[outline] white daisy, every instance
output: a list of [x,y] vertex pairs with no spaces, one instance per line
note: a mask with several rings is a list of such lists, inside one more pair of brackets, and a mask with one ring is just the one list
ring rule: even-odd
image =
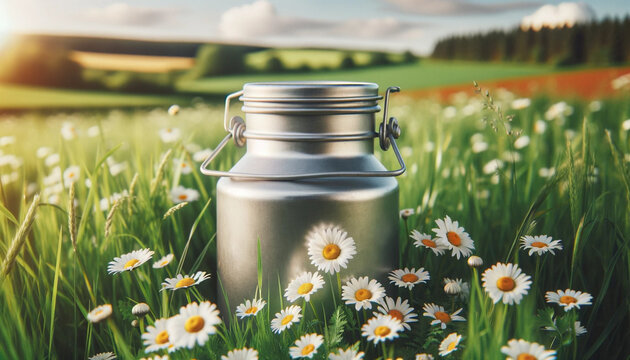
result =
[[399,211],[399,214],[402,219],[406,219],[415,214],[415,212],[413,208],[407,208]]
[[591,305],[592,296],[589,293],[567,289],[565,290],[558,290],[555,292],[546,292],[545,297],[548,303],[556,303],[564,308],[565,312],[570,310],[575,307],[579,309],[581,305]]
[[361,308],[369,309],[373,308],[371,302],[377,302],[385,296],[385,290],[379,282],[373,279],[371,280],[367,277],[360,277],[359,279],[351,278],[342,288],[342,298],[347,305],[355,304],[355,308],[358,312]]
[[164,143],[170,143],[175,142],[180,139],[181,135],[181,131],[177,128],[166,128],[161,130],[160,129],[159,134],[161,138]]
[[379,342],[393,339],[399,336],[399,332],[403,330],[403,327],[400,321],[388,315],[378,314],[376,316],[368,320],[368,322],[362,326],[362,336],[367,337],[367,341],[373,341],[375,345]]
[[77,137],[77,130],[73,123],[68,122],[64,122],[61,128],[61,133],[62,137],[66,140],[71,140]]
[[86,317],[89,322],[93,323],[97,323],[111,316],[112,312],[112,308],[111,304],[105,304],[97,307],[88,313]]
[[302,316],[300,306],[293,305],[284,309],[280,312],[275,314],[275,318],[271,322],[271,328],[274,333],[279,333],[291,327],[295,323],[299,322]]
[[209,338],[209,335],[216,333],[216,325],[220,324],[219,311],[214,303],[207,301],[198,304],[194,302],[180,308],[179,314],[169,319],[167,326],[170,339],[175,348],[187,347],[189,349],[194,347],[196,342],[199,346],[203,346]]
[[405,267],[404,269],[397,269],[392,271],[389,275],[390,283],[394,283],[397,287],[405,287],[411,289],[417,284],[424,283],[431,278],[430,277],[429,273],[422,268],[418,268],[417,272],[415,268],[409,269]]
[[555,255],[554,250],[562,250],[561,240],[554,240],[550,237],[546,235],[534,236],[526,235],[521,238],[521,248],[525,250],[529,250],[528,256],[530,256],[535,253],[537,255],[541,255],[549,252],[553,255]]
[[120,174],[128,168],[128,162],[124,161],[119,163],[113,162],[115,163],[108,164],[110,173],[112,176],[116,176]]
[[148,304],[141,302],[133,306],[131,311],[134,316],[140,317],[144,316],[150,312],[150,308]]
[[64,183],[67,187],[68,186],[72,183],[76,182],[80,177],[80,168],[77,166],[70,166],[64,171],[63,176]]
[[354,240],[347,233],[337,226],[328,226],[322,225],[315,228],[310,232],[306,236],[309,257],[312,264],[316,266],[318,270],[332,274],[340,271],[340,268],[346,268],[349,260],[357,253]]
[[174,203],[189,202],[198,200],[199,196],[199,192],[194,189],[190,189],[180,186],[175,186],[171,191],[171,199]]
[[441,306],[431,303],[427,304],[424,304],[423,309],[425,311],[422,315],[435,319],[430,322],[431,325],[436,325],[440,324],[441,328],[444,330],[451,321],[465,321],[465,318],[459,315],[458,315],[462,310],[461,308],[451,314],[450,314]]
[[146,262],[152,258],[154,251],[148,249],[135,250],[130,253],[124,254],[119,257],[115,257],[108,265],[108,273],[113,274],[117,273],[121,273],[125,271],[130,271],[138,267]]
[[463,227],[460,228],[457,221],[452,221],[449,216],[446,216],[444,220],[438,218],[436,221],[438,227],[431,230],[436,233],[437,238],[437,242],[449,248],[452,252],[452,256],[460,258],[460,256],[467,257],[472,254],[474,247],[473,241]]
[[162,268],[170,264],[173,259],[174,259],[174,255],[172,254],[168,254],[166,255],[157,261],[153,263],[153,268]]
[[416,354],[416,356],[415,360],[434,360],[434,357],[432,355],[424,353],[420,354]]
[[245,347],[241,349],[229,351],[227,355],[222,355],[221,358],[223,360],[258,360],[258,353],[256,349],[250,348]]
[[254,316],[266,305],[266,301],[261,299],[256,299],[252,300],[248,300],[244,303],[239,305],[236,310],[236,315],[242,319],[246,317]]
[[145,353],[149,353],[161,350],[162,349],[169,349],[173,345],[170,340],[169,332],[167,327],[169,319],[157,319],[153,325],[147,326],[146,331],[141,337],[143,341],[143,345],[145,346]]
[[333,353],[330,353],[328,357],[329,360],[362,360],[365,354],[364,352],[358,352],[357,350],[353,350],[351,346],[345,350],[339,348],[337,354]]
[[15,136],[3,136],[1,137],[0,138],[0,147],[2,147],[13,144],[16,142]]
[[457,279],[443,278],[444,285],[444,289],[445,293],[453,295],[458,295],[462,298],[467,298],[470,290],[470,286],[468,282],[464,282],[462,279],[456,278]]
[[180,110],[180,106],[176,104],[174,104],[170,106],[167,111],[169,115],[174,116],[178,114]]
[[317,272],[313,273],[309,272],[304,272],[291,282],[286,290],[284,295],[290,303],[300,298],[304,298],[306,301],[310,301],[310,296],[320,289],[324,287],[324,281],[321,275]]
[[514,99],[511,104],[511,107],[516,110],[519,110],[524,109],[530,106],[531,102],[532,101],[528,98],[517,98],[519,99]]
[[56,165],[60,162],[60,156],[58,153],[54,153],[47,156],[44,162],[47,167],[52,167]]
[[289,348],[289,352],[290,356],[294,359],[301,358],[312,358],[317,353],[317,349],[321,346],[324,340],[323,336],[315,333],[303,335],[303,336],[295,342],[295,346]]
[[174,278],[166,278],[162,284],[162,288],[160,291],[167,289],[174,291],[179,289],[191,287],[197,285],[202,282],[210,278],[210,275],[203,271],[199,271],[192,275],[185,275],[179,274]]
[[410,237],[414,239],[414,244],[417,248],[422,246],[431,250],[432,250],[435,255],[443,255],[445,250],[449,248],[441,244],[432,239],[432,235],[421,233],[414,229],[411,233]]
[[[587,332],[586,328],[582,326],[580,321],[575,321],[574,323],[574,327],[575,335],[578,336],[582,335],[587,333]],[[554,326],[547,326],[542,330],[553,331],[559,331],[555,325],[556,325],[556,319],[553,319],[553,322]]]
[[174,166],[180,170],[181,174],[182,174],[186,175],[191,173],[193,169],[189,163],[183,160],[177,159],[173,159]]
[[213,150],[209,148],[208,148],[197,151],[192,155],[193,161],[198,162],[202,162],[210,156],[213,152]]
[[36,150],[36,154],[37,158],[41,159],[45,158],[51,154],[52,154],[54,150],[52,148],[43,146],[45,147],[40,147]]
[[481,257],[474,255],[473,255],[469,257],[467,261],[468,265],[472,267],[479,267],[483,265],[483,260]]
[[417,314],[413,312],[415,309],[409,305],[407,300],[402,300],[399,296],[395,301],[390,297],[386,297],[380,300],[378,310],[382,314],[391,316],[391,317],[400,321],[402,325],[405,329],[410,330],[411,328],[409,323],[418,321]]
[[88,137],[96,137],[100,135],[100,128],[96,125],[88,128],[86,132]]
[[552,350],[545,350],[544,346],[541,345],[534,342],[533,343],[520,339],[513,339],[508,341],[508,345],[501,348],[501,352],[507,356],[506,360],[520,360],[524,359],[531,360],[554,360],[556,352]]
[[141,358],[139,359],[142,360],[169,360],[169,356],[167,355],[162,356],[158,355],[154,355],[153,357]]
[[461,340],[462,336],[457,334],[458,333],[451,333],[440,343],[439,348],[439,355],[441,356],[445,356],[457,350],[457,346]]
[[517,265],[509,263],[508,264],[498,263],[485,271],[482,275],[483,287],[495,304],[502,299],[504,304],[519,304],[522,298],[527,293],[531,283],[531,277],[523,273]]
[[525,135],[524,135],[522,136],[521,136],[514,141],[514,145],[515,149],[521,149],[529,145],[530,141],[530,140],[529,136]]
[[99,353],[92,356],[87,359],[91,360],[113,360],[117,359],[116,355],[114,353],[110,352],[106,352],[102,353]]

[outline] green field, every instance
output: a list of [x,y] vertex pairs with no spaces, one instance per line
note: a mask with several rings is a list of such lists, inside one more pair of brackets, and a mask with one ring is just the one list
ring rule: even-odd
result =
[[[366,65],[370,59],[370,53],[363,51],[344,52],[337,50],[305,49],[272,49],[270,50],[254,52],[247,55],[245,62],[248,67],[260,70],[264,69],[269,59],[274,56],[281,60],[281,61],[286,68],[294,70],[306,65],[312,69],[333,68],[339,68],[343,58],[346,54],[351,55],[356,65],[361,66]],[[390,55],[392,61],[400,60],[400,56]]]

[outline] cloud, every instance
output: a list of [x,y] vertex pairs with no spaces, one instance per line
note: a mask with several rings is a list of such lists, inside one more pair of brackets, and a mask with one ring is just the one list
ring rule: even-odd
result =
[[85,11],[84,14],[87,19],[92,21],[97,22],[121,25],[142,26],[150,26],[162,24],[169,19],[179,11],[168,8],[162,8],[142,7],[132,6],[126,3],[114,3],[104,7],[98,8],[92,8]]
[[595,20],[595,12],[590,6],[585,3],[575,3],[568,2],[555,5],[545,5],[541,7],[532,14],[524,17],[521,22],[522,29],[530,29],[539,30],[544,26],[552,28],[567,26],[572,26],[577,23],[583,23]]
[[399,10],[405,12],[409,12],[422,15],[435,15],[439,16],[450,15],[489,14],[499,13],[521,9],[533,8],[542,5],[537,1],[524,1],[502,2],[487,4],[474,3],[467,0],[385,0],[393,5]]

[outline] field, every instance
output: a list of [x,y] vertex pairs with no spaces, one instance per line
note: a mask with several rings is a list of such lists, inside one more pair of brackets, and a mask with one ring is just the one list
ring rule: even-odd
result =
[[[170,359],[218,359],[234,348],[254,347],[264,359],[288,358],[289,349],[303,334],[316,333],[325,336],[314,358],[322,359],[339,348],[365,352],[365,359],[395,357],[410,359],[420,352],[438,357],[440,343],[452,332],[464,336],[447,359],[504,359],[501,349],[512,338],[536,342],[556,351],[559,359],[622,358],[629,357],[630,294],[630,176],[626,167],[630,158],[630,96],[621,92],[613,99],[562,102],[545,96],[522,100],[508,92],[489,88],[490,97],[473,93],[472,87],[445,105],[402,95],[394,96],[390,112],[402,125],[401,149],[409,170],[399,178],[401,209],[413,209],[413,214],[400,218],[402,268],[425,268],[431,278],[410,290],[383,283],[389,297],[407,299],[418,318],[395,338],[376,345],[361,334],[361,326],[377,313],[376,308],[355,312],[354,307],[341,304],[334,313],[324,313],[320,305],[298,301],[303,318],[290,329],[278,334],[271,333],[271,321],[282,308],[272,300],[254,316],[240,320],[234,313],[219,315],[231,325],[216,324],[216,332],[204,344],[169,352]],[[123,359],[146,357],[142,336],[157,319],[175,315],[190,301],[218,301],[215,253],[215,180],[199,175],[199,151],[213,146],[223,137],[221,105],[196,103],[169,117],[166,105],[148,109],[100,111],[86,110],[54,114],[32,112],[1,118],[0,157],[0,256],[0,313],[6,325],[0,328],[0,359],[82,359],[101,352],[113,352]],[[409,235],[413,228],[428,235],[446,215],[459,223],[474,241],[474,254],[482,258],[483,266],[472,268],[449,251],[439,257],[428,248],[415,246]],[[482,285],[481,274],[498,262],[517,264],[533,281],[523,298],[510,305],[494,303]],[[155,252],[153,259],[131,271],[108,274],[108,263],[126,253],[147,247]],[[572,289],[593,295],[591,302],[569,311],[545,300],[545,292]],[[560,241],[563,249],[537,256],[519,248],[522,236],[546,235]],[[212,278],[187,289],[159,291],[165,278],[205,271]],[[434,318],[423,315],[423,306],[432,303],[442,306],[449,319],[443,327],[430,324]],[[226,150],[217,165],[224,170],[238,158],[240,151]],[[138,302],[146,302],[151,310],[144,319],[131,314],[131,308]],[[408,80],[386,73],[365,80],[383,80],[382,86]],[[444,278],[459,279],[457,295],[445,294]],[[101,322],[94,308],[111,303],[113,314]],[[170,252],[175,259],[163,268],[152,268],[151,264]],[[376,154],[390,169],[396,165],[393,154]],[[282,294],[288,284],[279,284],[259,294]],[[221,91],[232,89],[239,81],[226,79]],[[457,321],[454,312],[461,307],[465,321]],[[327,276],[325,285],[341,291]],[[576,331],[575,320],[587,331]],[[438,77],[427,74],[427,83]]]

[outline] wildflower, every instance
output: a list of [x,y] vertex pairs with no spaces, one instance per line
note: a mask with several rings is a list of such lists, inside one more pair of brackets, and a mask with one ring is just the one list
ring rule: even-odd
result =
[[87,359],[91,360],[113,360],[117,359],[116,355],[114,353],[110,352],[106,352],[102,353],[99,353],[92,356]]
[[16,139],[15,138],[14,136],[3,136],[1,137],[0,138],[0,147],[3,147],[9,145],[14,144]]
[[521,149],[529,145],[530,141],[530,140],[529,136],[524,135],[522,136],[521,136],[514,141],[514,145],[515,149]]
[[358,352],[357,350],[353,350],[352,347],[350,347],[345,350],[344,350],[340,348],[338,350],[338,354],[332,353],[329,354],[328,359],[331,360],[362,360],[365,353],[363,352]]
[[458,333],[451,333],[440,343],[439,348],[439,355],[441,356],[445,356],[457,350],[457,346],[461,340],[462,336],[457,334]]
[[158,355],[154,355],[153,357],[141,358],[139,359],[142,360],[169,360],[169,356],[167,355],[162,356]]
[[444,251],[449,248],[441,244],[432,239],[431,235],[421,233],[414,229],[411,233],[410,237],[415,240],[413,244],[417,247],[425,246],[424,247],[432,250],[435,255],[443,255]]
[[598,100],[593,100],[595,101],[590,102],[588,106],[589,110],[593,112],[596,112],[601,110],[602,106],[602,102]]
[[368,320],[368,322],[362,326],[361,330],[362,332],[362,336],[367,337],[367,341],[373,341],[375,345],[379,342],[393,339],[398,337],[400,332],[403,328],[400,321],[388,315],[378,314],[376,316]]
[[416,356],[415,360],[434,360],[434,357],[432,355],[424,353],[420,354],[416,354]]
[[449,106],[445,108],[444,107],[443,114],[446,119],[451,119],[455,117],[457,113],[457,109],[453,106]]
[[616,78],[611,81],[611,86],[614,90],[618,90],[628,86],[629,84],[630,86],[630,73],[627,73]]
[[324,281],[322,277],[319,273],[304,272],[291,282],[286,290],[284,295],[290,303],[300,298],[304,298],[306,301],[310,301],[310,296],[320,289],[324,287]]
[[10,154],[4,155],[0,152],[0,167],[9,165],[14,170],[19,168],[22,166],[23,160],[20,158],[14,155]]
[[423,283],[430,279],[429,273],[422,268],[419,268],[416,272],[415,268],[410,269],[404,268],[403,270],[399,269],[393,271],[389,273],[389,278],[391,283],[393,283],[399,287],[406,287],[412,289],[416,284]]
[[409,305],[406,299],[403,301],[399,296],[394,303],[394,299],[390,297],[386,297],[383,299],[379,300],[378,305],[379,303],[378,311],[384,315],[388,315],[397,320],[401,322],[401,324],[405,329],[410,330],[411,328],[409,323],[418,321],[417,314],[413,312],[415,309]]
[[545,178],[549,178],[555,175],[555,168],[553,167],[549,168],[541,167],[538,172],[538,175],[541,177]]
[[202,162],[210,156],[213,152],[213,150],[208,148],[197,151],[192,156],[192,157],[195,162]]
[[373,308],[371,302],[377,302],[385,296],[385,290],[379,282],[375,280],[369,280],[368,277],[360,277],[359,279],[351,278],[342,288],[342,299],[345,300],[346,305],[350,305],[355,304],[355,308],[358,312],[361,308],[369,309]]
[[199,192],[194,189],[189,189],[181,186],[177,186],[171,190],[171,199],[175,204],[180,203],[185,201],[190,202],[198,200],[199,196]]
[[210,278],[210,275],[203,271],[199,271],[192,275],[183,275],[179,274],[174,278],[166,278],[162,284],[162,288],[160,291],[167,289],[174,291],[178,289],[186,288],[194,286]]
[[630,129],[630,119],[629,119],[622,121],[622,129],[625,131],[629,131]]
[[504,304],[518,304],[529,288],[532,282],[530,276],[526,275],[522,271],[517,265],[509,263],[505,264],[499,262],[488,269],[482,274],[482,280],[484,289],[495,303],[502,300]]
[[261,299],[256,299],[252,300],[248,300],[244,303],[239,305],[236,310],[236,315],[242,319],[250,316],[254,316],[266,305],[266,301]]
[[114,260],[110,261],[108,265],[108,273],[112,274],[117,273],[121,273],[125,271],[130,271],[138,267],[146,262],[152,258],[154,252],[147,248],[148,249],[135,250],[130,253],[124,254],[119,257],[115,257]]
[[353,258],[356,253],[355,241],[342,229],[337,226],[318,226],[306,235],[309,257],[312,264],[316,266],[318,270],[332,274],[340,271],[340,268],[346,268],[349,260]]
[[271,322],[271,328],[273,332],[278,334],[292,326],[292,324],[299,322],[302,316],[301,311],[301,307],[293,305],[282,310],[278,313],[276,313],[275,317]]
[[526,235],[521,238],[521,248],[525,250],[529,250],[529,257],[536,252],[536,255],[541,255],[547,252],[549,252],[555,256],[554,250],[562,250],[561,240],[552,240],[552,238],[546,235],[534,236]]
[[513,339],[507,342],[509,343],[501,348],[501,352],[507,356],[507,360],[529,359],[536,360],[554,360],[556,352],[552,350],[545,350],[544,346],[534,342],[531,343],[522,339]]
[[36,150],[36,154],[37,158],[42,159],[48,157],[53,151],[53,149],[49,147],[40,147]]
[[112,194],[109,198],[104,198],[99,201],[99,206],[101,210],[102,211],[107,211],[110,205],[123,198],[129,196],[127,190],[125,190],[121,193],[116,193]]
[[503,161],[498,159],[494,159],[485,164],[482,169],[483,173],[487,175],[495,173],[504,166],[504,162]]
[[507,162],[515,162],[513,163],[519,162],[523,159],[522,158],[521,154],[515,151],[504,151],[502,155],[502,159]]
[[174,116],[178,114],[180,110],[180,106],[176,104],[172,104],[168,109],[168,114],[172,116]]
[[324,340],[323,336],[315,333],[313,333],[304,335],[299,339],[295,341],[295,346],[291,347],[289,351],[290,356],[294,359],[301,358],[312,358],[317,352],[316,350],[323,344]]
[[175,142],[179,140],[181,136],[181,131],[177,128],[164,128],[166,129],[161,129],[159,132],[161,139],[164,143],[171,143]]
[[431,141],[427,141],[424,146],[424,151],[428,153],[433,152],[435,149],[435,143]]
[[435,319],[429,324],[434,325],[440,324],[441,328],[444,330],[451,321],[465,321],[465,318],[459,315],[458,315],[462,310],[461,308],[451,314],[445,311],[444,307],[431,303],[427,304],[424,304],[423,309],[424,311],[423,316],[429,317]]
[[556,303],[564,308],[565,312],[570,310],[575,307],[579,309],[581,305],[591,305],[592,296],[589,293],[567,289],[565,290],[558,290],[555,292],[546,292],[545,296],[547,303]]
[[191,173],[192,169],[191,165],[187,162],[183,160],[177,159],[173,159],[173,162],[175,167],[180,169],[181,174],[182,174],[186,175]]
[[77,136],[77,132],[76,128],[73,123],[68,122],[64,122],[61,128],[61,133],[62,137],[66,140],[71,140],[76,138]]
[[436,233],[437,238],[437,242],[449,248],[452,252],[452,256],[456,256],[458,260],[460,256],[467,257],[471,254],[474,247],[473,241],[463,227],[460,228],[457,221],[452,221],[449,216],[446,216],[444,220],[438,218],[436,221],[438,227],[431,230]]
[[168,323],[169,319],[157,319],[153,325],[146,328],[146,332],[141,335],[142,340],[145,347],[145,353],[148,353],[158,351],[162,349],[173,349],[174,347],[170,340],[168,328]]
[[467,261],[469,266],[474,267],[480,267],[482,264],[483,266],[483,260],[481,257],[474,255],[473,255],[469,257]]
[[51,167],[58,164],[60,160],[60,156],[58,153],[54,153],[47,156],[44,162],[47,167]]
[[573,112],[573,108],[563,101],[551,105],[544,115],[545,119],[549,121],[553,120],[557,118],[563,118],[572,114]]
[[414,209],[410,208],[408,208],[400,210],[399,214],[402,219],[406,219],[415,214]]
[[[582,326],[580,321],[575,321],[574,324],[574,331],[576,336],[579,336],[587,333],[587,332],[586,328]],[[553,322],[554,326],[547,326],[542,330],[553,331],[557,331],[559,330],[555,327],[556,323],[556,319],[553,319]]]
[[174,255],[172,254],[167,254],[159,260],[153,263],[153,268],[162,268],[166,266],[171,263],[171,262],[174,258]]
[[214,304],[208,301],[205,301],[198,304],[194,302],[180,308],[180,313],[169,319],[167,327],[171,342],[173,343],[175,348],[185,347],[190,348],[194,347],[196,342],[199,346],[203,346],[209,338],[209,335],[216,333],[216,325],[220,324],[219,311]]
[[464,296],[469,290],[469,284],[461,279],[457,279],[443,278],[444,285],[444,289],[445,293],[453,295],[459,294]]
[[136,319],[135,319],[131,321],[131,326],[135,328],[137,328],[139,324],[138,320]]
[[116,176],[120,174],[127,169],[128,165],[126,161],[125,161],[118,163],[114,161],[108,161],[109,171],[112,176]]
[[222,355],[221,358],[223,360],[258,360],[258,353],[256,349],[250,348],[245,347],[241,349],[229,351],[227,355]]
[[542,134],[546,131],[547,123],[541,120],[537,120],[534,124],[534,132],[538,134]]
[[472,152],[475,153],[479,153],[483,152],[487,150],[489,146],[488,143],[481,141],[480,141],[472,144]]
[[64,183],[68,186],[72,183],[76,182],[80,176],[80,168],[77,166],[70,166],[64,171],[63,175]]
[[147,305],[149,304],[143,303],[142,302],[135,305],[134,305],[132,309],[132,313],[134,316],[141,317],[149,313],[151,308]]
[[511,106],[513,109],[518,110],[524,109],[530,106],[531,104],[531,100],[528,98],[520,98],[512,101]]
[[95,308],[87,314],[87,320],[91,322],[92,323],[98,323],[103,320],[108,318],[112,313],[112,308],[111,304],[105,304],[99,306]]
[[90,137],[96,137],[100,135],[100,129],[97,125],[90,127],[87,130],[87,136]]

